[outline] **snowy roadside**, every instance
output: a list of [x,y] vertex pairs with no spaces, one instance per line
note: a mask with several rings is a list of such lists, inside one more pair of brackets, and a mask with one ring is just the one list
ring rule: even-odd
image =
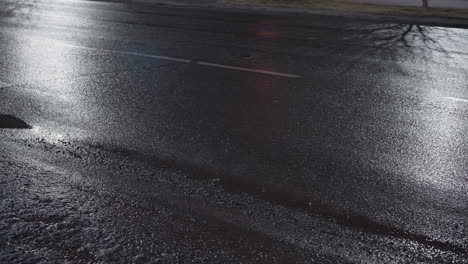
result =
[[69,140],[49,141],[43,138],[30,137],[27,132],[0,132],[0,206],[0,263],[142,263],[187,263],[198,262],[221,263],[284,263],[292,260],[296,263],[337,263],[350,261],[364,263],[387,262],[398,260],[409,262],[422,261],[426,263],[455,262],[466,258],[465,254],[426,245],[407,239],[375,234],[339,224],[336,220],[259,199],[247,193],[226,191],[217,179],[196,179],[187,171],[162,166],[158,163],[152,164],[99,147],[91,146]]
[[[13,148],[2,141],[2,151],[0,155],[0,173],[2,177],[0,183],[0,198],[1,202],[0,213],[0,263],[61,263],[65,260],[85,262],[94,262],[100,259],[103,260],[107,257],[105,252],[114,246],[111,237],[116,234],[102,226],[104,222],[93,214],[97,211],[96,204],[96,197],[83,195],[79,190],[85,190],[86,184],[79,174],[73,174],[49,165],[33,158],[22,156],[20,150]],[[91,251],[102,250],[99,255],[92,254]]]
[[[261,212],[253,212],[252,205],[242,209],[244,203],[250,203],[251,198],[245,197],[235,201],[227,201],[228,197],[216,190],[216,181],[208,181],[192,185],[181,176],[164,170],[148,171],[136,164],[125,160],[113,160],[105,154],[101,156],[92,150],[88,157],[67,154],[67,149],[52,145],[42,139],[12,142],[3,138],[0,143],[1,148],[0,161],[0,202],[0,263],[119,263],[197,263],[201,262],[218,263],[254,263],[258,262],[281,263],[290,258],[303,263],[320,261],[324,263],[341,262],[339,256],[327,257],[310,249],[306,250],[257,231],[254,223],[245,229],[242,222],[251,220],[238,217],[257,218]],[[274,217],[274,211],[268,211],[267,216]],[[206,201],[200,201],[199,197],[205,197]],[[120,169],[108,171],[115,166]]]

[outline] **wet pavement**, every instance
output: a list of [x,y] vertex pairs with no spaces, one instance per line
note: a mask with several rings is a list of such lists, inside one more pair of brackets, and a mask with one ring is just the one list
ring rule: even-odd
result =
[[209,8],[192,8],[83,1],[47,1],[1,2],[0,37],[0,123],[5,116],[28,129],[1,128],[0,183],[0,263],[64,261],[122,263],[138,262],[285,263],[389,262],[466,263],[468,251],[468,29],[385,23],[365,19],[304,15],[269,14]]

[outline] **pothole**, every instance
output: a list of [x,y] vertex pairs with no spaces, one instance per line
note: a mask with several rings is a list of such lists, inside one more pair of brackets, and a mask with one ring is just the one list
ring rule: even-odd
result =
[[28,129],[32,128],[32,127],[22,120],[13,116],[10,115],[0,114],[0,128],[20,129]]
[[235,58],[242,59],[248,59],[252,57],[252,54],[247,52],[239,51],[233,51],[235,52],[231,52],[231,56]]

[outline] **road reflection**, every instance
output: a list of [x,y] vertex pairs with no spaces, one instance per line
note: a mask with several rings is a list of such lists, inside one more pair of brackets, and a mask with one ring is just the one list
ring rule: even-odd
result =
[[[337,75],[341,75],[342,82],[349,85],[342,90],[341,96],[350,96],[360,100],[358,104],[354,101],[343,103],[346,107],[341,114],[347,118],[362,117],[364,123],[371,124],[365,131],[357,133],[355,127],[346,128],[344,120],[339,124],[347,133],[360,136],[356,140],[368,143],[356,146],[359,152],[369,154],[363,155],[364,163],[375,163],[376,167],[389,171],[397,175],[407,175],[407,180],[433,188],[442,189],[458,190],[466,171],[463,171],[464,161],[458,157],[463,153],[466,146],[464,135],[468,131],[466,115],[468,111],[467,105],[448,101],[449,97],[464,98],[468,95],[467,77],[468,67],[468,42],[466,29],[432,27],[409,24],[378,24],[356,29],[342,34],[342,38],[349,44],[343,49],[331,49],[330,53],[340,53],[348,59],[343,63],[337,65]],[[383,66],[382,61],[390,62]],[[348,113],[357,113],[354,117]],[[347,142],[344,138],[339,141]]]
[[[466,30],[415,25],[393,25],[389,27],[370,29],[368,37],[373,41],[375,56],[385,56],[396,61],[401,71],[411,78],[410,82],[389,78],[387,87],[396,87],[397,92],[405,97],[417,107],[405,106],[405,102],[401,99],[396,101],[393,107],[400,111],[399,118],[403,122],[411,122],[410,130],[405,137],[413,139],[412,143],[395,150],[400,152],[401,157],[407,160],[407,164],[402,165],[402,170],[398,172],[406,175],[409,171],[414,172],[415,180],[421,183],[430,184],[432,187],[460,191],[460,184],[466,172],[463,168],[466,164],[460,157],[466,147],[464,136],[468,130],[466,114],[468,110],[464,105],[455,106],[446,100],[447,96],[454,94],[462,97],[467,94],[466,75],[468,68],[468,43],[466,39]],[[421,58],[425,58],[425,62],[421,62]]]
[[[5,107],[14,112],[21,113],[30,120],[33,127],[32,132],[42,137],[46,137],[52,141],[62,140],[68,133],[72,133],[78,137],[85,136],[84,130],[78,128],[79,123],[94,119],[97,117],[96,107],[90,107],[90,92],[85,87],[90,84],[88,79],[78,80],[93,72],[94,67],[81,50],[73,48],[54,38],[56,31],[50,30],[55,24],[62,23],[71,24],[80,22],[81,11],[68,16],[49,16],[44,13],[44,6],[39,7],[35,5],[36,1],[26,1],[12,7],[8,13],[11,17],[7,18],[16,23],[26,23],[23,34],[14,34],[15,38],[10,38],[6,44],[15,48],[5,55],[7,59],[5,63],[7,71],[4,76],[10,84],[18,87],[4,92],[15,94],[11,97],[19,97],[22,101],[12,100],[7,102]],[[57,120],[63,118],[70,120],[69,124],[60,124]],[[75,129],[66,131],[64,125]],[[67,44],[75,44],[72,40]],[[33,23],[35,27],[30,27]]]

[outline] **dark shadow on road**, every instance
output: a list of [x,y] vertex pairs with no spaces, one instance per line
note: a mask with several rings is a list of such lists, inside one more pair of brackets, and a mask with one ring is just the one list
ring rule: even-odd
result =
[[10,115],[0,114],[0,128],[20,129],[29,129],[32,127],[27,124],[27,123],[20,119]]
[[30,19],[34,11],[37,7],[39,3],[39,0],[24,0],[22,1],[9,1],[1,2],[0,5],[0,18],[3,17],[16,17],[22,19]]
[[385,60],[399,61],[417,55],[421,59],[430,59],[436,54],[441,55],[446,59],[453,59],[454,55],[461,53],[468,55],[468,53],[460,52],[447,47],[445,43],[456,43],[460,41],[459,34],[456,30],[448,28],[423,26],[414,24],[387,24],[383,25],[375,25],[353,31],[349,34],[344,34],[343,38],[348,44],[333,48],[323,56],[325,57],[338,54],[348,54],[352,57],[351,61],[341,72],[346,73],[358,63],[367,58],[377,58]]

